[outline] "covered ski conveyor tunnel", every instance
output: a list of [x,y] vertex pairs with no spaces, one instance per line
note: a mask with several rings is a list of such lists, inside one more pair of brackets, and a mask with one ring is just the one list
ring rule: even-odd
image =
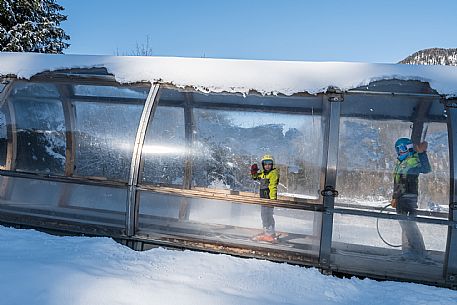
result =
[[[224,253],[318,267],[323,271],[429,284],[457,288],[457,191],[456,187],[457,137],[457,68],[325,63],[297,63],[194,59],[176,59],[49,55],[2,53],[0,59],[0,223],[7,225],[29,227],[66,234],[85,234],[111,237],[137,250],[147,249],[156,245]],[[395,158],[394,141],[400,137],[411,137],[414,143],[427,140],[432,173],[420,175],[418,216],[397,215],[388,205],[392,195]],[[267,153],[273,155],[280,173],[279,200],[258,199],[258,184],[250,179],[249,167]],[[411,258],[402,254],[400,220],[416,223],[422,233],[427,251],[426,259]],[[252,237],[262,232],[260,210],[262,205],[274,206],[276,229],[282,236],[277,244],[254,242]],[[264,74],[266,80],[251,79]],[[270,85],[272,94],[265,94]]]

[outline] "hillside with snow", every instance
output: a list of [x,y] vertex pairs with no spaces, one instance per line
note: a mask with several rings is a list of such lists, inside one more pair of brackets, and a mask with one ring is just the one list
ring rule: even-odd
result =
[[407,57],[398,63],[405,64],[431,65],[444,65],[457,66],[457,48],[444,49],[442,48],[429,48],[431,49],[426,49],[418,51]]

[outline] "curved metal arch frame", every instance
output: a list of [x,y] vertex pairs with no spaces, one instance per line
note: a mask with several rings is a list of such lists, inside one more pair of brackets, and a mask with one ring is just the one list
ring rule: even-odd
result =
[[7,133],[8,135],[7,150],[5,166],[0,169],[9,170],[13,169],[14,163],[16,156],[16,139],[14,130],[16,125],[15,122],[15,118],[14,109],[11,104],[8,102],[7,98],[12,87],[13,87],[14,79],[7,79],[8,82],[3,90],[0,94],[0,107],[4,106],[5,102],[8,110],[7,120],[11,124],[7,124]]
[[154,112],[160,96],[159,92],[160,88],[159,84],[152,85],[144,106],[137,131],[132,158],[129,177],[127,198],[126,217],[126,235],[130,237],[134,235],[138,218],[139,201],[137,189],[142,148],[143,148],[146,132],[150,119]]

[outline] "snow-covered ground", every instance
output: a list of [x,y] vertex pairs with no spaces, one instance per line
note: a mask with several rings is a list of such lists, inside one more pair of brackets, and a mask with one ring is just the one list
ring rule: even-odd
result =
[[91,304],[226,304],[320,304],[415,304],[457,304],[457,291],[415,284],[385,281],[379,282],[373,280],[345,279],[322,275],[317,270],[254,259],[245,259],[228,256],[188,251],[176,251],[159,248],[142,252],[136,252],[107,238],[69,237],[57,237],[31,230],[22,230],[0,227],[0,304],[54,304],[58,305]]

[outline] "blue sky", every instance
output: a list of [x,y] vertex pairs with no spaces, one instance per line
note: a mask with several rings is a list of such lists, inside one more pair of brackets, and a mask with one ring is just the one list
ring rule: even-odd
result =
[[256,59],[319,61],[352,61],[385,63],[398,61],[418,50],[432,47],[457,48],[457,0],[436,0],[432,1],[416,0],[379,0],[375,1],[335,0],[302,1],[298,0],[228,0],[224,1],[212,0],[159,0],[57,0],[64,8],[69,20],[61,25],[71,37],[71,47],[66,50],[66,54],[124,54],[133,51],[137,43],[145,43],[149,34],[154,55],[169,56]]

